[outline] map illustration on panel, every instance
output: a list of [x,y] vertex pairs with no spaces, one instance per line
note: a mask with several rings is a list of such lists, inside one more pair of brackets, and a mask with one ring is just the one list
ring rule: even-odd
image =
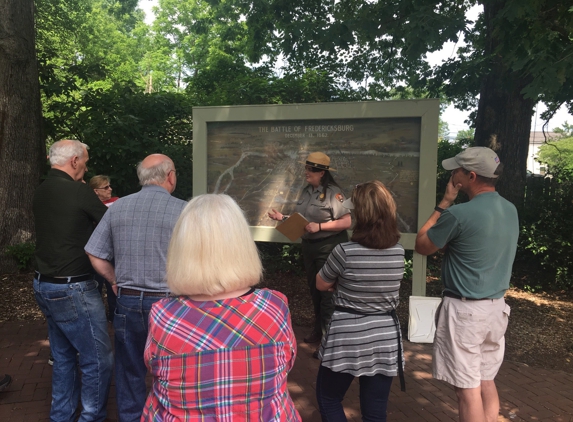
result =
[[309,153],[319,151],[327,154],[331,159],[332,175],[348,197],[356,184],[376,179],[384,183],[392,193],[397,204],[399,228],[402,233],[413,233],[417,231],[418,187],[420,160],[421,118],[416,117],[399,118],[329,119],[263,121],[241,121],[207,122],[207,190],[211,193],[225,193],[233,197],[245,212],[250,225],[275,227],[276,222],[267,217],[267,213],[273,208],[287,215],[292,213],[306,184],[304,176],[304,161]]

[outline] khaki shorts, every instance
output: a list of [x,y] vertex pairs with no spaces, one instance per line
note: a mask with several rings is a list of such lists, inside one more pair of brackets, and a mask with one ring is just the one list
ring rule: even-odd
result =
[[436,329],[433,352],[433,377],[447,382],[459,388],[475,388],[479,386],[482,380],[493,380],[497,374],[503,360],[505,345],[505,332],[507,328],[510,308],[505,302],[503,298],[498,299],[474,301],[464,301],[454,298],[444,297],[436,313]]

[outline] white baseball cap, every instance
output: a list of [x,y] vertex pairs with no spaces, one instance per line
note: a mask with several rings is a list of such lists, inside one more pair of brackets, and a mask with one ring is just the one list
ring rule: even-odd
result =
[[496,178],[499,176],[494,174],[500,163],[498,155],[492,150],[486,147],[469,147],[454,157],[446,159],[442,161],[442,167],[446,170],[454,170],[458,168],[463,168],[466,170],[475,172],[478,175],[488,178]]

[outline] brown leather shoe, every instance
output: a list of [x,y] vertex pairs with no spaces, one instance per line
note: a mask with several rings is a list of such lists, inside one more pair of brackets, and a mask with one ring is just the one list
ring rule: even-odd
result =
[[314,331],[302,340],[306,343],[316,343],[320,341],[322,337],[322,333],[320,332]]

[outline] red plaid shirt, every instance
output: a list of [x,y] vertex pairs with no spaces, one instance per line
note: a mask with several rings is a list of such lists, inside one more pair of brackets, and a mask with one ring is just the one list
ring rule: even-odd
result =
[[142,421],[226,421],[230,422],[251,421],[301,421],[287,389],[287,376],[295,361],[296,345],[286,298],[279,292],[263,289],[237,298],[203,302],[195,301],[183,296],[160,300],[153,305],[149,319],[149,332],[145,353],[146,364],[153,376],[153,385],[142,415]]

